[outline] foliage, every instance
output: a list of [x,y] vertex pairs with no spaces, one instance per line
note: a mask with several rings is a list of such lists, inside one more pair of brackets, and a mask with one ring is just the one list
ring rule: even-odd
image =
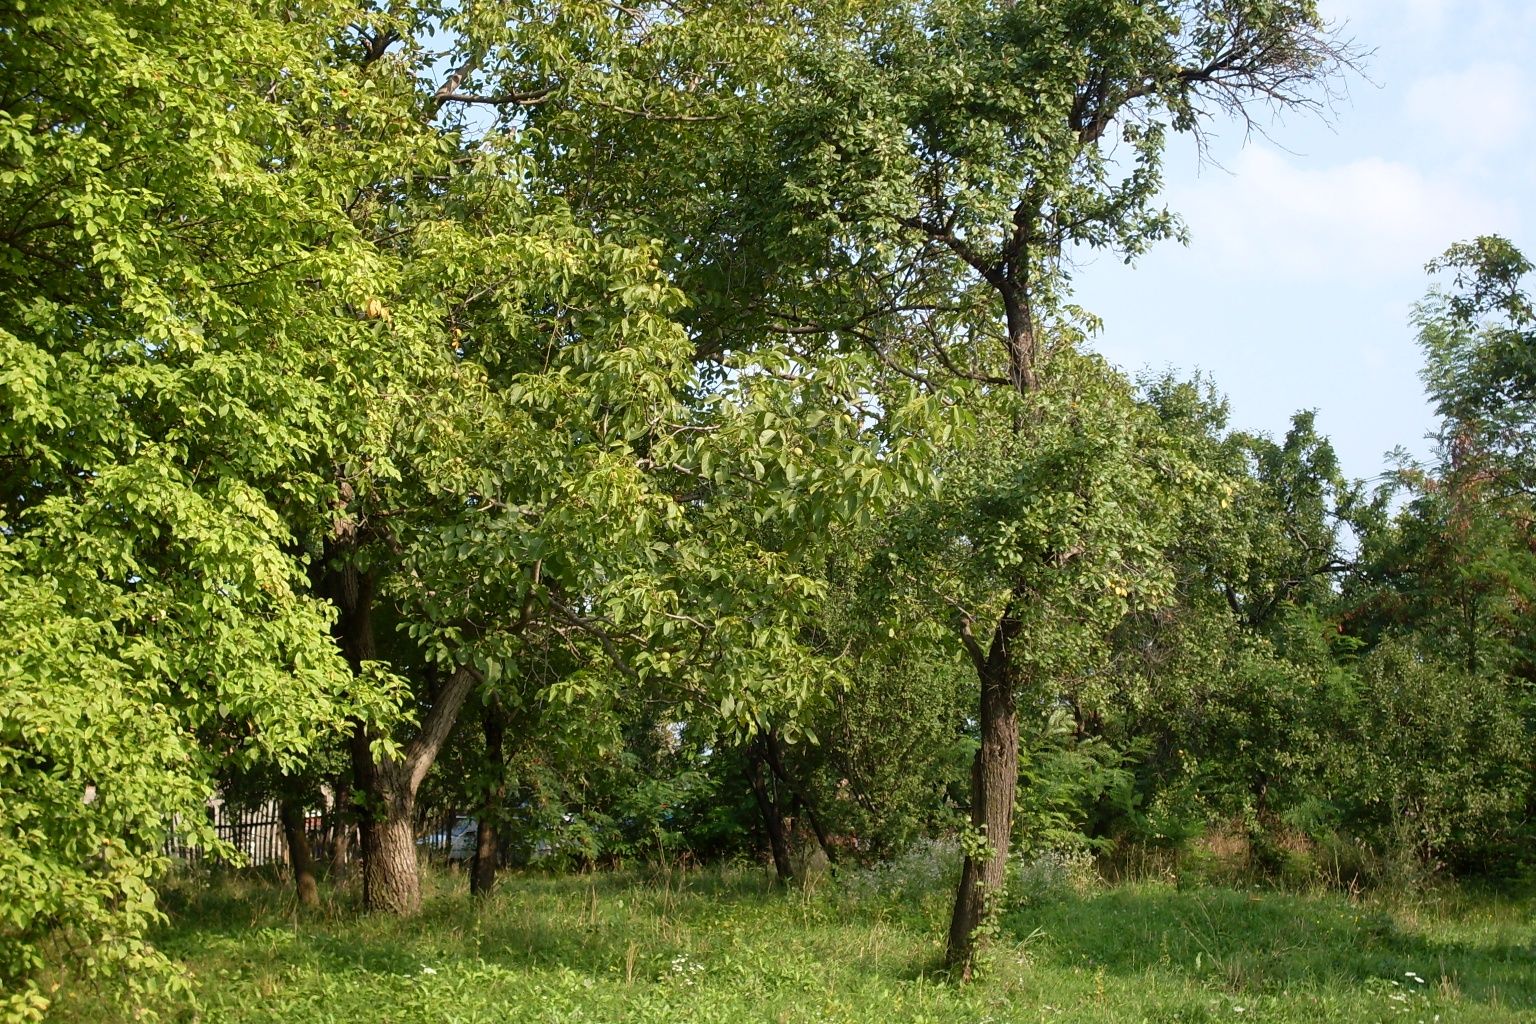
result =
[[1058,707],[1033,729],[1025,732],[1014,824],[1014,844],[1018,852],[1028,858],[1056,854],[1091,857],[1090,850],[1108,845],[1104,837],[1091,837],[1096,816],[1109,807],[1119,814],[1129,813],[1134,795],[1134,776],[1129,767],[1133,759],[1097,737],[1078,737],[1069,712]]
[[1360,663],[1359,697],[1343,710],[1342,733],[1328,775],[1328,787],[1348,828],[1382,848],[1404,847],[1425,863],[1447,862],[1461,870],[1516,866],[1530,830],[1526,817],[1532,783],[1528,756],[1529,730],[1522,703],[1498,674],[1466,672],[1414,645],[1389,640]]
[[[1536,583],[1528,475],[1532,467],[1529,351],[1533,328],[1530,302],[1521,285],[1531,266],[1510,242],[1491,235],[1451,247],[1429,270],[1453,273],[1451,290],[1433,289],[1415,314],[1427,362],[1423,377],[1442,417],[1434,461],[1425,467],[1404,461],[1377,499],[1376,527],[1362,539],[1361,571],[1346,592],[1353,605],[1346,622],[1365,642],[1379,645],[1362,667],[1367,697],[1362,709],[1391,739],[1352,760],[1351,767],[1375,778],[1369,807],[1357,808],[1363,827],[1383,828],[1382,816],[1390,807],[1409,843],[1426,855],[1465,867],[1512,866],[1525,839],[1533,795],[1530,738],[1536,725],[1532,701],[1529,626]],[[1412,723],[1413,746],[1399,746],[1401,723]],[[1401,495],[1408,499],[1392,514],[1387,503]]]
[[[838,0],[827,2],[343,4],[25,0],[0,18],[0,613],[10,644],[0,655],[0,1020],[36,1020],[50,1007],[45,978],[104,984],[135,1012],[180,999],[178,966],[152,945],[167,829],[213,844],[202,808],[217,784],[233,799],[308,794],[351,768],[364,835],[366,902],[382,872],[401,875],[393,909],[416,909],[412,809],[418,793],[495,819],[522,853],[669,864],[749,853],[757,814],[810,820],[823,848],[868,860],[916,850],[894,873],[929,878],[957,835],[968,855],[961,901],[980,923],[1010,846],[1030,855],[1042,892],[1062,889],[1055,856],[1135,838],[1184,841],[1215,822],[1239,822],[1261,855],[1295,826],[1465,869],[1510,869],[1531,837],[1536,487],[1536,321],[1520,250],[1493,235],[1455,246],[1429,268],[1449,281],[1416,309],[1427,385],[1444,422],[1431,465],[1404,464],[1371,500],[1347,479],[1309,412],[1280,441],[1233,431],[1211,384],[1167,375],[1134,383],[1088,350],[1095,319],[1071,301],[1069,258],[1084,247],[1132,258],[1183,229],[1160,201],[1163,144],[1213,114],[1315,106],[1354,57],[1307,0]],[[739,1011],[731,954],[650,953],[640,1014],[670,1015],[687,989],[697,1017]],[[990,1014],[995,996],[944,993],[908,978],[868,982],[859,1007],[829,989],[820,1016]],[[534,978],[479,959],[455,979],[583,1010],[572,971]],[[913,926],[936,902],[869,876],[879,907]],[[440,996],[431,972],[395,973],[390,996],[412,1009]],[[829,923],[861,882],[837,897],[800,892],[802,922]],[[747,971],[748,987],[791,1016],[790,981]],[[1151,1001],[1143,1017],[1206,1014],[1206,1003]],[[468,728],[480,710],[500,717],[505,743]],[[359,999],[369,984],[349,976],[332,993]]]
[[[5,707],[0,710],[0,887],[7,893],[0,959],[7,1018],[30,1019],[48,1003],[34,983],[43,959],[63,956],[146,989],[165,983],[168,965],[141,938],[156,915],[149,883],[160,867],[157,851],[173,814],[195,831],[218,758],[295,760],[347,718],[371,719],[391,711],[396,697],[382,680],[350,680],[329,640],[327,611],[310,597],[303,565],[292,556],[305,522],[320,523],[333,490],[314,457],[354,427],[355,397],[380,357],[376,328],[364,311],[389,268],[355,231],[339,201],[370,174],[355,142],[380,161],[406,169],[435,148],[433,140],[396,130],[393,98],[326,58],[347,11],[326,3],[300,4],[282,13],[223,3],[77,5],[38,0],[0,12],[0,205],[10,212],[0,249],[0,589],[10,643],[4,658]],[[214,734],[226,739],[207,750],[195,738]]]
[[860,859],[896,856],[921,838],[944,834],[957,822],[976,740],[964,727],[973,670],[960,659],[947,630],[908,614],[884,598],[888,587],[881,570],[891,520],[884,517],[865,530],[849,534],[832,570],[833,598],[822,624],[820,647],[841,652],[843,674],[808,720],[816,740],[797,749],[795,758],[828,831],[853,842]]

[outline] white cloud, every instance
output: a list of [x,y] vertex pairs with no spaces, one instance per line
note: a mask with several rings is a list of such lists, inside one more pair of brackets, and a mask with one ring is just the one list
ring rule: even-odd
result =
[[1500,56],[1521,64],[1527,59],[1536,27],[1536,7],[1527,0],[1321,0],[1320,7],[1324,19],[1347,26],[1347,33],[1367,47],[1379,47],[1378,60],[1367,60],[1368,68],[1410,59],[1422,65]]
[[1230,174],[1209,170],[1200,180],[1177,189],[1170,197],[1172,207],[1184,215],[1192,235],[1192,256],[1222,276],[1378,280],[1403,274],[1421,276],[1423,264],[1454,242],[1481,233],[1509,230],[1513,214],[1453,180],[1430,177],[1410,165],[1372,157],[1327,167],[1307,167],[1269,147],[1250,146],[1229,166]]
[[1530,86],[1520,70],[1506,62],[1475,65],[1460,71],[1437,74],[1418,79],[1408,90],[1405,103],[1407,117],[1416,130],[1427,130],[1437,133],[1446,144],[1461,150],[1490,151],[1521,141],[1520,134],[1529,124]]

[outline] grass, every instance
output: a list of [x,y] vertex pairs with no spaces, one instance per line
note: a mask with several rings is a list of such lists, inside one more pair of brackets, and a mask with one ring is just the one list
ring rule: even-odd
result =
[[[168,895],[172,921],[157,941],[196,977],[199,1006],[165,1006],[164,1017],[176,1021],[405,1024],[491,1022],[913,1022],[1083,1022],[1089,1024],[1174,1024],[1178,1022],[1505,1022],[1536,1021],[1536,898],[1446,888],[1397,899],[1131,883],[1080,894],[1065,886],[1038,892],[1003,916],[983,980],[964,989],[944,982],[935,970],[947,904],[941,869],[915,863],[780,892],[756,869],[562,877],[508,876],[488,902],[472,902],[461,874],[431,874],[425,912],[408,921],[358,915],[351,895],[342,892],[318,912],[299,913],[280,886],[247,878],[179,886]],[[90,992],[63,993],[57,1019],[75,1022],[123,1019]]]

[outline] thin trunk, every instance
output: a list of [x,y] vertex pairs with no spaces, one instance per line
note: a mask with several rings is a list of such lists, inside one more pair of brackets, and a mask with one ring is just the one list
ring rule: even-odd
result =
[[792,881],[794,877],[789,845],[782,814],[765,777],[763,757],[755,742],[747,754],[747,776],[760,811],[768,838],[778,880],[782,885]]
[[482,818],[478,821],[476,848],[473,859],[470,881],[472,895],[480,897],[488,896],[493,889],[500,855],[500,836],[494,819]]
[[287,845],[289,862],[292,872],[298,902],[305,907],[318,907],[319,901],[314,861],[305,828],[306,820],[304,804],[293,798],[285,798],[280,802],[279,813]]
[[990,649],[983,660],[971,644],[980,679],[980,745],[972,765],[971,826],[988,841],[986,856],[966,856],[956,897],[947,943],[946,964],[965,981],[973,975],[980,931],[996,908],[995,901],[1005,882],[1018,777],[1019,733],[1014,682],[1009,648],[1020,627],[1011,604],[995,631]]
[[505,717],[499,701],[493,699],[485,704],[482,716],[482,726],[485,743],[486,766],[492,776],[478,814],[477,842],[470,876],[471,894],[478,896],[488,896],[494,885],[500,854],[497,821],[504,812],[506,788],[506,770],[504,758]]
[[789,789],[799,809],[803,811],[821,848],[829,863],[836,863],[836,853],[811,801],[803,790],[792,778],[787,770],[783,742],[776,730],[770,730],[764,749],[770,767],[774,773]]
[[354,829],[351,782],[343,776],[338,778],[333,785],[335,797],[331,812],[330,833],[330,853],[332,878],[341,877],[349,867],[352,855],[352,841]]
[[[354,721],[350,745],[352,771],[352,801],[356,814],[365,908],[375,908],[375,886],[380,868],[378,861],[383,844],[379,831],[388,816],[388,797],[382,790],[382,773],[374,761],[372,746],[375,736],[365,724]],[[372,622],[373,605],[377,586],[376,575],[360,572],[354,565],[345,564],[326,574],[323,585],[327,595],[337,609],[337,620],[333,630],[337,643],[355,675],[361,675],[367,662],[377,659],[377,651]],[[410,888],[416,888],[414,876]]]

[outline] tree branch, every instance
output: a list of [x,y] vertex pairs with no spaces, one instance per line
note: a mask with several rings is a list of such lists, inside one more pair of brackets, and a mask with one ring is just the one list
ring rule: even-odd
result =
[[454,92],[443,93],[440,89],[434,100],[438,107],[450,103],[457,103],[470,105],[511,106],[532,106],[544,103],[556,92],[556,86],[549,86],[544,88],[525,92],[506,92],[489,95],[469,94]]
[[612,627],[611,621],[599,616],[582,616],[551,593],[546,595],[552,609],[558,613],[563,620],[596,638],[615,666],[632,681],[639,682],[640,678],[637,672],[624,658],[607,627]]
[[416,737],[406,746],[403,757],[403,764],[407,772],[411,792],[416,792],[452,730],[461,709],[473,687],[483,680],[481,674],[471,666],[465,665],[456,669],[435,699]]

